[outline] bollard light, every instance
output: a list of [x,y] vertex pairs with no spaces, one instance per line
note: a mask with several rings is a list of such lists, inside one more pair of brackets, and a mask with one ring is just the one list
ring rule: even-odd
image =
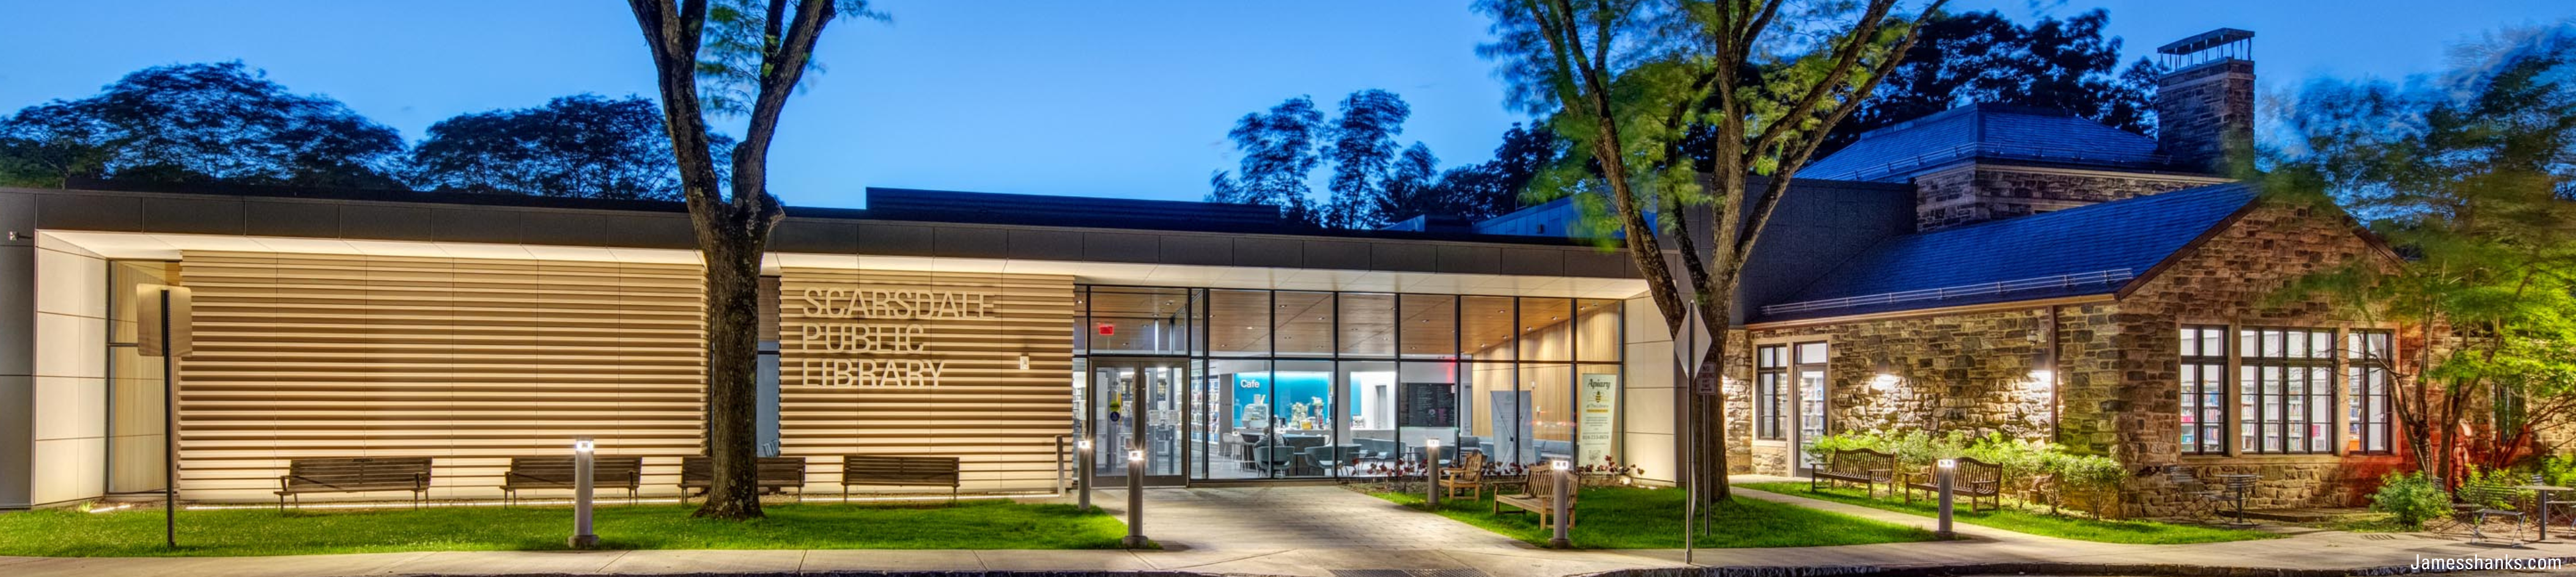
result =
[[1435,438],[1425,440],[1426,458],[1423,465],[1428,488],[1426,502],[1429,508],[1433,510],[1438,510],[1443,492],[1439,485],[1440,465],[1440,441]]
[[1086,438],[1077,441],[1078,462],[1077,467],[1077,481],[1079,497],[1078,510],[1086,513],[1092,510],[1092,478],[1094,469],[1093,460],[1093,442]]
[[1953,525],[1953,485],[1955,477],[1956,463],[1955,459],[1941,459],[1936,462],[1935,482],[1938,493],[1938,527],[1935,535],[1943,539],[1954,538]]
[[574,533],[568,540],[568,545],[576,549],[587,549],[595,547],[599,540],[593,530],[594,461],[595,443],[591,438],[576,438],[573,445],[575,464],[574,518],[575,522]]
[[1570,548],[1569,529],[1570,500],[1572,492],[1569,486],[1575,479],[1566,460],[1551,460],[1550,465],[1555,479],[1553,485],[1552,504],[1554,519],[1553,534],[1548,545],[1552,548],[1563,549]]
[[1145,548],[1149,543],[1142,530],[1142,514],[1143,504],[1142,491],[1143,467],[1145,459],[1145,452],[1140,449],[1128,451],[1127,477],[1128,481],[1128,534],[1121,543],[1125,548],[1134,549]]

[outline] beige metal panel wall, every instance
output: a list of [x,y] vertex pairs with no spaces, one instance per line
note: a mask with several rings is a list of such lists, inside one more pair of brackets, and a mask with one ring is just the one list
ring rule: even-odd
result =
[[[298,457],[435,456],[435,498],[493,497],[510,456],[569,455],[570,438],[596,435],[605,454],[645,456],[647,491],[673,492],[680,457],[700,450],[703,369],[702,277],[699,265],[191,251],[183,255],[183,277],[195,293],[195,353],[181,365],[179,398],[182,489],[190,500],[268,500],[289,460]],[[401,498],[400,494],[368,494],[358,498]]]
[[967,490],[1041,490],[1049,487],[1057,476],[1056,437],[1070,432],[1072,415],[1071,352],[1075,298],[1070,276],[888,271],[788,267],[781,277],[782,454],[809,457],[813,492],[838,491],[840,456],[853,453],[956,456],[962,459]]

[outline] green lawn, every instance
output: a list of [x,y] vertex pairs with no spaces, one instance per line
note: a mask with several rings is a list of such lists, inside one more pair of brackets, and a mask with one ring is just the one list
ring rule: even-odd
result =
[[[445,507],[416,510],[309,510],[280,513],[272,509],[185,511],[179,513],[179,551],[163,548],[163,517],[157,510],[94,514],[60,509],[0,514],[0,556],[241,556],[413,551],[565,549],[572,522],[570,507]],[[1110,515],[1079,513],[1073,505],[1022,504],[1005,501],[969,501],[950,506],[803,504],[766,505],[767,519],[741,523],[692,519],[693,506],[647,505],[597,508],[595,531],[609,549],[1117,549],[1126,527]]]
[[[2144,544],[2176,544],[2218,542],[2276,538],[2283,535],[2260,531],[2142,521],[2099,520],[2068,515],[2054,515],[2011,507],[1974,514],[1963,500],[1954,504],[1954,519],[1958,522],[2023,533],[2094,542]],[[1859,488],[1839,487],[1813,493],[1805,482],[1769,482],[1738,485],[1752,489],[1863,506],[1930,517],[1937,516],[1936,500],[1920,499],[1909,504],[1900,500],[1866,497]]]
[[[1843,545],[1934,540],[1930,531],[1784,504],[1739,498],[1714,511],[1712,531],[1701,536],[1695,545],[1708,548],[1783,547]],[[1569,538],[1577,548],[1681,548],[1686,493],[1682,490],[1617,487],[1584,489],[1577,504],[1576,525],[1569,530]],[[1553,530],[1539,525],[1535,514],[1491,513],[1490,494],[1486,500],[1444,499],[1438,514],[1533,544],[1545,545]],[[1420,508],[1425,497],[1420,493],[1374,492],[1375,497]]]

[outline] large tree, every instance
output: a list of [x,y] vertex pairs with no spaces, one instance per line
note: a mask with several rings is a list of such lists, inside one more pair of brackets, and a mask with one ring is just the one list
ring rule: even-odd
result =
[[1822,152],[1828,155],[1864,132],[1969,103],[1998,103],[2064,111],[2140,134],[2153,132],[2152,103],[2159,66],[2143,57],[2123,71],[2118,69],[2122,39],[2104,35],[2109,13],[2097,8],[2067,19],[2043,18],[2028,25],[2018,24],[1994,11],[1935,15],[1920,26],[1919,38],[1876,92],[1844,122],[1835,127]]
[[1386,218],[1376,210],[1378,202],[1386,193],[1401,153],[1395,137],[1402,134],[1402,124],[1410,117],[1411,108],[1399,95],[1381,89],[1369,89],[1351,93],[1339,104],[1339,114],[1326,155],[1334,165],[1328,187],[1331,194],[1322,223],[1331,228],[1377,228]]
[[[659,106],[651,100],[633,96],[612,99],[591,93],[556,98],[539,107],[462,114],[431,125],[426,139],[413,147],[404,175],[411,184],[425,189],[580,198],[681,200],[679,174]],[[710,145],[720,172],[733,141],[722,134],[710,134]]]
[[362,116],[336,100],[324,96],[296,94],[240,62],[156,66],[131,73],[89,98],[55,101],[26,108],[0,123],[0,167],[14,183],[61,187],[72,178],[97,177],[134,180],[373,188],[400,188],[391,175],[405,146],[398,132]]
[[2403,87],[2384,82],[2315,81],[2301,90],[2283,118],[2287,140],[2264,152],[2266,171],[2257,174],[2268,194],[2327,206],[2339,203],[2406,257],[2402,262],[2357,263],[2301,279],[2284,296],[2326,296],[2357,321],[2400,324],[2403,359],[2381,358],[2369,362],[2396,375],[2391,401],[2403,437],[2420,470],[2458,481],[2466,461],[2493,467],[2511,464],[2533,446],[2540,432],[2576,419],[2576,320],[2576,86],[2567,80],[2576,69],[2576,27],[2562,26],[2500,33],[2492,43],[2465,47],[2469,59],[2445,75],[2419,78]]
[[[1604,190],[1607,218],[1621,234],[1669,331],[1681,328],[1694,304],[1710,334],[1729,335],[1740,272],[1793,177],[1839,123],[1861,105],[1915,41],[1917,27],[1909,25],[1935,13],[1946,0],[1929,0],[1911,20],[1895,14],[1899,0],[1817,3],[1788,0],[1479,0],[1477,9],[1492,18],[1496,39],[1478,50],[1498,62],[1514,101],[1536,113],[1553,115],[1553,129],[1574,140]],[[1729,499],[1723,403],[1714,397],[1687,393],[1692,432],[1685,444],[1693,459],[1689,477],[1705,499]],[[1723,338],[1699,361],[1707,380],[1715,380],[1729,347]],[[1714,219],[1700,227],[1680,226],[1686,207],[1707,206]],[[1677,276],[1663,246],[1669,238],[1682,269]]]
[[1302,96],[1286,100],[1265,112],[1246,114],[1228,134],[1241,156],[1237,172],[1231,175],[1221,171],[1211,176],[1210,202],[1277,205],[1291,222],[1319,226],[1324,223],[1324,212],[1312,198],[1308,177],[1323,162],[1319,146],[1329,135],[1323,116],[1310,97]]
[[[880,18],[863,0],[647,0],[629,0],[631,8],[649,48],[683,194],[705,267],[707,309],[706,451],[713,464],[713,479],[697,517],[744,519],[761,517],[755,464],[756,372],[759,317],[758,279],[770,234],[785,210],[766,187],[767,154],[787,100],[813,65],[812,52],[825,26],[843,15]],[[710,149],[714,137],[707,125],[710,113],[738,115],[746,119],[742,139],[732,148],[730,180],[721,177]]]

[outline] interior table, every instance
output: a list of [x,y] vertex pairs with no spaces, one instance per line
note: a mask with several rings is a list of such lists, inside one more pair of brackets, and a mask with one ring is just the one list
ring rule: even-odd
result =
[[2538,537],[2534,542],[2548,542],[2547,523],[2549,519],[2549,507],[2555,504],[2551,499],[2553,493],[2569,491],[2576,491],[2576,488],[2547,485],[2534,484],[2513,487],[2516,489],[2536,492],[2535,508],[2537,515],[2535,515]]

